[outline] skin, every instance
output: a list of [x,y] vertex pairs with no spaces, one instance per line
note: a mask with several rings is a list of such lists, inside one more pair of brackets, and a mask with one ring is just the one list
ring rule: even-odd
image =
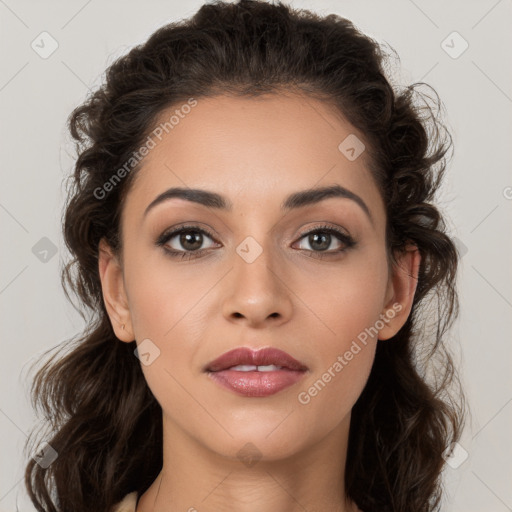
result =
[[[253,512],[267,510],[287,512],[320,510],[351,512],[359,509],[345,498],[343,483],[351,409],[365,386],[374,358],[377,336],[369,338],[366,346],[307,404],[299,403],[298,394],[306,390],[348,350],[358,335],[398,304],[402,307],[379,331],[378,338],[385,341],[397,333],[410,314],[421,256],[414,246],[400,256],[400,264],[389,273],[385,246],[386,213],[380,193],[367,167],[366,153],[350,162],[337,147],[350,134],[365,137],[320,101],[298,95],[273,94],[253,99],[221,96],[203,99],[149,152],[123,206],[121,222],[123,253],[119,260],[102,239],[99,250],[99,266],[105,303],[116,336],[124,343],[149,338],[161,352],[149,366],[141,365],[148,385],[163,409],[164,447],[162,472],[139,501],[136,512],[221,511]],[[309,368],[303,380],[269,397],[242,397],[214,383],[201,368],[228,350],[241,346],[256,348],[271,346],[284,350]],[[190,261],[170,258],[154,241],[167,229],[184,222],[197,224],[214,234],[214,240],[205,235],[201,247],[210,251]],[[352,199],[334,198],[283,214],[279,204],[292,192],[336,183],[359,195],[369,207],[372,221]],[[201,188],[222,194],[234,204],[232,212],[224,212],[176,198],[160,204],[143,217],[144,210],[156,196],[172,186]],[[323,260],[314,256],[321,252],[304,233],[324,224],[341,228],[355,238],[357,245]],[[261,246],[262,253],[250,264],[235,251],[248,235]],[[240,460],[237,454],[249,442],[261,458],[249,467]],[[178,235],[167,242],[167,248],[186,251]],[[333,252],[345,245],[333,235],[328,251]],[[171,111],[162,113],[162,119],[168,119]]]

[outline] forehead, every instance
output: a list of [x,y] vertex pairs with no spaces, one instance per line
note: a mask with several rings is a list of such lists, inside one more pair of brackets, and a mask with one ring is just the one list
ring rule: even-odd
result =
[[152,148],[142,162],[142,166],[128,195],[124,209],[142,216],[145,209],[154,198],[170,187],[204,188],[232,199],[235,207],[240,204],[256,208],[264,206],[281,205],[282,198],[298,190],[335,184],[339,184],[364,198],[375,217],[383,207],[376,185],[366,165],[367,157],[364,151],[355,159],[350,160],[340,148],[340,144],[355,137],[362,142],[365,138],[331,106],[307,96],[272,94],[254,98],[219,96],[197,99],[195,106],[185,109],[176,105],[162,112],[154,128],[160,127],[159,136],[152,135]]

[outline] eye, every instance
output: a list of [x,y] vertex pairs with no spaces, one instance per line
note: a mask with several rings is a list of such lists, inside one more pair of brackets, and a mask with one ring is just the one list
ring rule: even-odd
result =
[[[156,245],[162,247],[166,254],[172,257],[189,260],[194,259],[201,256],[214,246],[221,246],[215,240],[212,234],[208,231],[196,225],[185,225],[165,232],[156,240]],[[323,225],[315,228],[301,235],[299,241],[304,240],[308,244],[310,248],[299,247],[299,249],[309,252],[312,256],[317,258],[334,257],[339,254],[356,245],[356,241],[351,236],[337,228],[327,225]],[[210,239],[211,243],[206,247],[202,246],[205,242],[205,237]],[[341,247],[336,248],[336,240]]]
[[[323,226],[317,227],[303,234],[300,239],[305,241],[310,248],[300,248],[313,253],[313,257],[324,258],[322,257],[332,256],[341,253],[354,246],[356,242],[351,236],[335,227],[325,225]],[[340,246],[341,243],[341,248],[336,248],[336,245]]]
[[[215,242],[213,242],[213,236],[206,230],[195,225],[190,226],[182,226],[176,229],[165,232],[157,239],[156,244],[163,247],[167,254],[173,257],[178,257],[188,259],[194,258],[202,254],[208,249],[215,246]],[[202,247],[205,241],[205,237],[210,238],[213,243],[206,247]]]

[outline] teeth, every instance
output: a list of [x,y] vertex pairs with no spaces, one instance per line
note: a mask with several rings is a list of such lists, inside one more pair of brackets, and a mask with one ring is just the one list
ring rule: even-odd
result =
[[275,371],[281,369],[282,367],[274,365],[257,366],[253,365],[239,365],[229,368],[230,370],[241,371],[259,371],[264,372]]
[[265,372],[278,370],[282,368],[282,367],[274,365],[269,365],[265,366],[258,366],[258,371]]
[[230,368],[231,370],[242,371],[255,371],[259,368],[257,366],[251,365],[239,365]]

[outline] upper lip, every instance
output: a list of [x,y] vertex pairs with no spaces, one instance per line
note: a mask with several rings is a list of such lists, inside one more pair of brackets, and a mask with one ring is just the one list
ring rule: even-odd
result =
[[291,370],[303,371],[308,368],[287,353],[281,350],[274,348],[263,348],[258,350],[254,350],[247,347],[241,347],[229,351],[212,361],[205,367],[204,371],[214,372],[224,370],[237,365],[254,365],[258,366],[275,365]]

